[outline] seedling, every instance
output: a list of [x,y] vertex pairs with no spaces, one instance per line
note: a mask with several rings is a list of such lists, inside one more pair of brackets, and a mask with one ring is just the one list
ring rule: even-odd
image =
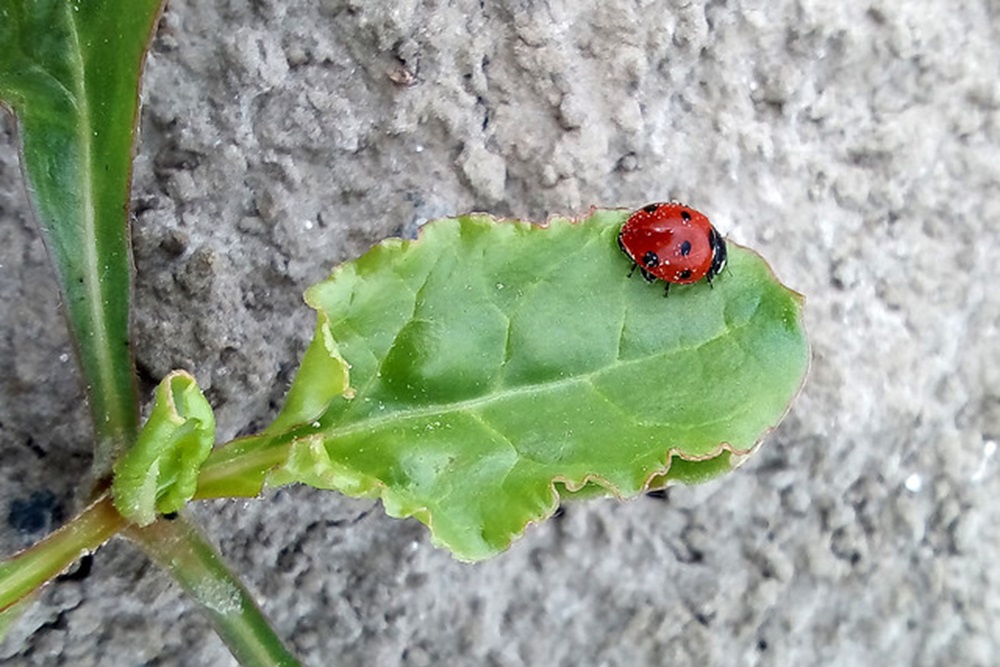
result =
[[695,483],[716,477],[742,462],[780,420],[805,379],[809,352],[802,325],[802,298],[781,285],[756,253],[729,242],[726,269],[709,284],[678,285],[667,298],[626,277],[632,262],[618,250],[618,237],[628,211],[595,209],[576,219],[555,218],[542,225],[473,214],[426,224],[417,240],[387,239],[306,291],[306,302],[318,312],[317,328],[280,413],[262,433],[217,444],[212,409],[190,374],[177,370],[161,380],[142,428],[128,328],[131,279],[127,207],[139,81],[145,50],[161,8],[159,0],[90,0],[83,2],[10,0],[0,12],[0,96],[18,119],[28,191],[59,280],[94,424],[93,486],[79,489],[88,506],[63,528],[0,565],[0,636],[39,588],[117,534],[126,537],[164,567],[202,607],[238,660],[245,665],[298,664],[184,509],[188,503],[207,498],[252,497],[284,484],[303,483],[353,496],[379,498],[390,516],[414,517],[429,527],[434,543],[466,561],[494,557],[566,500],[605,496],[629,498],[679,482]]

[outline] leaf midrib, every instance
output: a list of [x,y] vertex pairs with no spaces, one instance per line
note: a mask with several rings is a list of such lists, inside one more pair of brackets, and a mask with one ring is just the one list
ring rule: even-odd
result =
[[112,433],[107,432],[106,425],[96,424],[98,434],[113,435],[124,421],[118,413],[118,402],[113,399],[114,391],[113,363],[110,354],[111,345],[107,335],[107,320],[103,296],[98,255],[93,167],[93,143],[89,100],[87,96],[86,70],[78,27],[74,19],[71,3],[64,3],[64,11],[73,47],[69,57],[74,76],[72,93],[76,99],[76,107],[79,118],[77,136],[80,146],[82,161],[79,171],[79,188],[82,198],[82,205],[80,230],[82,238],[81,268],[85,296],[85,306],[91,325],[91,332],[86,332],[96,340],[86,346],[96,357],[98,378],[97,387],[92,390],[94,400],[98,400],[105,405],[107,424],[111,427]]
[[[562,388],[580,384],[588,386],[605,400],[608,400],[593,382],[593,378],[613,368],[645,363],[660,355],[648,355],[625,361],[618,359],[608,366],[562,379],[532,384],[516,385],[477,397],[449,403],[439,403],[419,408],[395,410],[384,415],[368,416],[346,425],[342,422],[319,428],[319,432],[335,437],[348,436],[368,431],[375,431],[384,424],[406,421],[434,415],[459,412],[471,412],[480,407],[512,398],[545,393]],[[673,349],[670,354],[694,350],[727,336],[738,336],[749,328],[754,319],[751,315],[744,323],[727,328],[719,334],[697,344]],[[364,396],[356,396],[352,401],[364,400]]]

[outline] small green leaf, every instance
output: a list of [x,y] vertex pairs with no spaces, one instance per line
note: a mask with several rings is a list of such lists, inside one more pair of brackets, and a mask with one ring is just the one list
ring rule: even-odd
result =
[[115,466],[113,493],[115,506],[122,515],[138,525],[147,525],[153,522],[157,514],[177,512],[195,494],[198,473],[214,444],[215,421],[211,408],[192,376],[182,371],[174,371],[158,385],[152,413],[140,433],[135,446],[119,459]]
[[23,146],[23,163],[32,201],[45,241],[56,267],[81,364],[98,438],[93,467],[98,476],[108,473],[116,454],[131,444],[137,429],[137,402],[128,332],[131,273],[127,211],[130,185],[133,131],[136,124],[139,77],[148,43],[162,0],[4,0],[0,5],[0,100],[9,104],[18,118]]
[[631,264],[617,248],[616,235],[628,212],[598,210],[578,222],[555,218],[546,227],[474,215],[427,224],[418,241],[387,240],[308,290],[305,300],[319,312],[322,348],[349,362],[353,391],[342,392],[340,370],[331,383],[304,363],[295,384],[299,393],[319,379],[316,403],[330,402],[321,417],[295,420],[217,450],[204,468],[198,497],[256,493],[265,481],[272,485],[298,481],[351,495],[380,497],[391,516],[414,516],[431,527],[434,541],[463,559],[483,559],[503,549],[530,524],[552,514],[561,497],[631,496],[676,482],[699,483],[726,472],[746,458],[780,420],[805,378],[810,353],[802,325],[801,297],[779,284],[764,261],[753,252],[729,243],[729,265],[713,283],[674,287],[665,300],[661,287],[626,278]]

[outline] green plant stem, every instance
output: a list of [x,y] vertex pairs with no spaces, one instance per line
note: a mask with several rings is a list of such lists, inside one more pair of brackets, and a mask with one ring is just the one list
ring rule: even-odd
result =
[[64,571],[82,556],[95,550],[117,533],[124,525],[124,520],[114,508],[109,498],[105,496],[88,507],[84,512],[38,543],[18,554],[10,560],[0,564],[0,611],[4,611],[28,596]]
[[145,528],[128,527],[125,534],[138,543],[149,556],[166,569],[197,602],[212,621],[214,628],[241,665],[248,667],[296,666],[300,664],[275,633],[247,590],[223,562],[221,557],[196,526],[182,515],[173,521],[161,520]]
[[266,476],[269,471],[287,461],[290,447],[290,438],[285,437],[263,444],[259,441],[269,436],[253,436],[231,442],[215,450],[204,463],[199,474],[197,490],[193,499],[200,500],[227,497],[254,497],[260,494]]

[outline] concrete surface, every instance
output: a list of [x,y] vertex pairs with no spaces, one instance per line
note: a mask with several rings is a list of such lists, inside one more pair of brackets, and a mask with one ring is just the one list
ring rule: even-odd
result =
[[[1000,5],[995,0],[710,1],[453,1],[175,2],[167,9],[150,56],[135,181],[136,339],[139,368],[147,387],[175,367],[192,370],[217,407],[222,437],[256,429],[272,416],[313,325],[299,294],[336,264],[429,218],[476,209],[535,218],[676,197],[708,212],[723,233],[762,252],[788,284],[805,294],[814,357],[811,379],[786,421],[746,467],[706,487],[672,489],[667,499],[571,504],[563,517],[534,528],[504,556],[472,567],[434,549],[419,523],[387,519],[373,504],[295,487],[257,501],[202,503],[195,511],[260,598],[278,629],[310,665],[1000,665],[1000,485],[995,443],[1000,435],[1000,295],[996,283],[1000,204]],[[89,461],[89,427],[45,252],[26,208],[9,117],[0,130],[0,553],[30,544],[74,512],[74,487]],[[228,665],[233,659],[172,582],[126,545],[117,541],[99,552],[89,579],[50,586],[0,649],[4,665]]]

